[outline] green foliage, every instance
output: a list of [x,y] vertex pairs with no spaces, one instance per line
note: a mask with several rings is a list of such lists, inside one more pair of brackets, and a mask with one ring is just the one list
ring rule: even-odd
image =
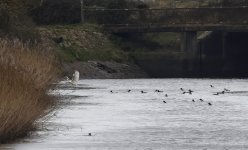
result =
[[103,34],[101,29],[99,26],[92,24],[78,24],[74,25],[58,25],[42,27],[41,34],[46,36],[46,40],[48,38],[52,39],[55,37],[63,37],[63,42],[58,43],[53,41],[53,43],[57,47],[55,48],[62,61],[68,62],[79,61],[97,60],[106,61],[123,61],[127,59],[127,55],[117,46],[110,40],[106,37],[109,35]]
[[[149,6],[142,2],[138,1],[119,0],[109,0],[104,3],[99,4],[98,1],[95,1],[96,5],[93,5],[93,3],[87,4],[86,7],[96,7],[105,8],[108,10],[102,11],[86,11],[85,13],[85,17],[87,21],[102,24],[125,24],[131,20],[131,16],[132,12],[123,10],[126,9],[138,9],[149,8]],[[144,13],[140,15],[144,17],[142,19],[147,18],[143,16],[147,15]],[[124,9],[120,11],[116,11],[115,9]],[[114,9],[115,10],[112,10],[110,9]],[[89,6],[92,5],[94,6]]]
[[122,61],[126,59],[125,56],[125,54],[117,49],[114,45],[110,43],[105,43],[107,44],[103,46],[96,49],[81,49],[76,45],[68,46],[64,46],[58,47],[57,51],[61,60],[66,62],[83,61],[95,60],[108,61]]
[[150,52],[151,51],[176,51],[180,50],[180,34],[176,33],[152,33],[142,34],[138,33],[140,34],[127,34],[117,35],[112,37],[112,40],[116,42],[117,45],[121,45],[119,46],[124,50],[129,52],[140,51]]
[[35,22],[39,24],[66,24],[79,23],[80,21],[80,8],[81,10],[80,1],[78,0],[48,0],[50,1],[46,1],[41,5],[43,6],[38,7],[30,12],[30,14]]
[[[32,17],[35,22],[39,24],[70,24],[79,23],[81,20],[81,11],[80,0],[48,0],[50,1],[45,1],[41,6],[34,9],[29,13]],[[125,23],[130,17],[130,13],[126,11],[122,11],[120,12],[108,10],[109,11],[86,11],[84,12],[85,18],[87,22],[105,24],[121,23]],[[136,2],[124,0],[88,0],[84,1],[84,8],[90,8],[94,7],[99,8],[113,9],[140,8],[148,8],[148,5],[145,4],[141,2]]]
[[4,30],[9,29],[10,25],[10,17],[6,10],[2,8],[0,8],[0,21],[1,19],[0,24],[0,29]]
[[25,27],[32,28],[33,26],[32,20],[27,16],[27,12],[31,9],[35,7],[36,7],[35,2],[37,3],[40,0],[25,0],[27,1],[21,0],[1,0],[0,3],[0,29],[2,29],[4,31],[14,31],[11,33],[15,32],[21,28]]

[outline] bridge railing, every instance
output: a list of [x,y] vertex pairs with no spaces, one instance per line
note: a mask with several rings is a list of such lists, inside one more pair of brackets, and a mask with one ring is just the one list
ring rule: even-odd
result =
[[248,25],[248,7],[228,7],[224,8],[178,8],[156,9],[84,9],[85,21],[96,22],[100,24],[110,24],[114,25],[123,24],[163,24],[167,25],[186,24],[220,24],[237,25],[235,24],[244,25]]

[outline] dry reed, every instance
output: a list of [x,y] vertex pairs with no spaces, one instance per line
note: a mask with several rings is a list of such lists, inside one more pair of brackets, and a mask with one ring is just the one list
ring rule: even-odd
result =
[[49,89],[52,87],[52,83],[56,79],[56,75],[55,62],[53,55],[48,50],[44,50],[38,46],[31,46],[28,44],[24,44],[17,40],[11,40],[0,39],[0,142],[7,142],[26,135],[29,131],[33,130],[36,124],[37,120],[43,117],[53,108],[54,104],[53,98],[47,94]]

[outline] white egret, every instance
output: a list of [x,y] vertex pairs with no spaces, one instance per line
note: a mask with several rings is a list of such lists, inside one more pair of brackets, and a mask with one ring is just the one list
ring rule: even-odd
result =
[[72,84],[74,85],[78,85],[76,84],[78,83],[80,74],[79,71],[75,70],[74,74],[73,75],[71,80],[69,77],[66,77],[67,81]]

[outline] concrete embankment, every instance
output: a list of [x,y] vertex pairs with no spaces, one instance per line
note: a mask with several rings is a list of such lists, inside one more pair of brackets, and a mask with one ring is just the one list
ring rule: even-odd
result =
[[85,61],[83,62],[64,63],[63,67],[67,75],[73,74],[74,70],[78,70],[80,73],[80,77],[84,79],[123,79],[142,78],[147,78],[149,77],[147,73],[143,71],[140,67],[134,64],[129,62],[127,63],[121,63],[110,61]]

